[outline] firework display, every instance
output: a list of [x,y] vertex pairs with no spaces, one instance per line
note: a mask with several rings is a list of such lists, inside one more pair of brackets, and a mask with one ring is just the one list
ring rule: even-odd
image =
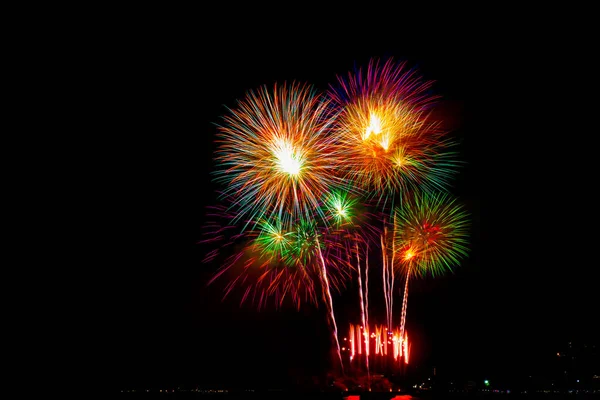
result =
[[[224,115],[217,127],[215,180],[222,185],[220,201],[213,214],[221,221],[209,224],[210,238],[217,248],[206,259],[221,265],[209,283],[226,278],[225,296],[239,289],[241,303],[249,301],[263,308],[271,298],[279,308],[289,299],[299,309],[302,304],[325,305],[342,374],[345,366],[355,370],[365,369],[368,376],[373,368],[390,368],[408,364],[410,348],[405,327],[409,279],[436,276],[457,266],[468,253],[468,214],[448,192],[451,180],[457,170],[455,143],[431,115],[437,96],[431,94],[432,82],[426,81],[403,63],[370,61],[365,68],[341,77],[321,95],[310,84],[286,83],[252,90]],[[347,335],[341,341],[335,316],[333,293],[341,293],[355,277],[358,285],[359,324],[351,324]],[[393,308],[396,278],[404,281],[400,324],[396,326]],[[385,304],[385,324],[369,325],[369,313],[374,310],[377,317],[382,315],[374,305],[383,297]],[[369,275],[380,272],[382,290],[369,293]]]

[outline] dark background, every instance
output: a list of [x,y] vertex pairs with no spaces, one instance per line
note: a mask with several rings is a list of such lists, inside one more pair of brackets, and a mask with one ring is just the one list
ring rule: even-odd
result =
[[[310,307],[256,310],[233,296],[222,301],[222,281],[205,287],[217,266],[201,263],[208,247],[196,243],[201,239],[207,206],[215,204],[217,187],[211,180],[213,139],[220,116],[250,89],[283,81],[307,81],[322,91],[339,76],[373,59],[390,57],[416,68],[426,80],[432,80],[452,123],[466,165],[452,188],[472,215],[471,254],[453,274],[411,282],[407,323],[413,344],[411,368],[470,379],[494,376],[504,379],[540,370],[569,341],[590,343],[600,337],[594,318],[597,310],[594,249],[596,212],[589,158],[583,156],[586,145],[577,118],[566,117],[575,111],[565,88],[586,78],[561,72],[555,62],[562,54],[537,55],[496,42],[475,40],[476,33],[459,33],[453,29],[423,30],[394,29],[361,37],[351,25],[334,28],[321,18],[309,18],[307,25],[266,20],[223,26],[224,16],[205,14],[203,22],[166,17],[120,25],[117,34],[108,27],[106,36],[97,38],[98,57],[91,60],[99,72],[91,77],[97,84],[104,117],[96,145],[102,161],[97,172],[102,184],[96,195],[102,205],[95,213],[106,231],[95,255],[106,284],[97,299],[102,308],[102,338],[97,345],[108,368],[107,379],[120,388],[182,384],[212,386],[279,385],[326,372],[332,361],[330,336],[323,308]],[[339,327],[343,332],[359,307],[350,294],[333,298]],[[401,302],[399,293],[394,308],[399,313]]]

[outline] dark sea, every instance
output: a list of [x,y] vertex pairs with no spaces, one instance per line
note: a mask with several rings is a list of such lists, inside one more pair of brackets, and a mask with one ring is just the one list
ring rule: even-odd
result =
[[600,392],[592,393],[559,393],[545,392],[523,393],[459,392],[449,392],[402,394],[385,392],[381,393],[333,393],[311,392],[303,393],[279,391],[210,393],[189,391],[189,392],[120,392],[114,398],[125,399],[162,399],[166,400],[173,399],[226,400],[257,400],[261,399],[272,400],[307,400],[311,399],[322,400],[416,400],[467,399],[528,400],[549,400],[570,399],[574,400],[595,399],[600,399]]

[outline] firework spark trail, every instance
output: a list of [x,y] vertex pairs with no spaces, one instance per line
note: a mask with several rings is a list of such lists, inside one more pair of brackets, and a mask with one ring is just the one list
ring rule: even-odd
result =
[[384,293],[386,304],[386,319],[388,327],[388,330],[392,330],[393,326],[393,296],[394,276],[395,272],[393,268],[394,254],[392,253],[391,264],[388,255],[388,231],[387,226],[384,226],[384,231],[381,237],[381,245],[383,264],[383,269]]
[[405,364],[408,364],[409,360],[409,350],[410,348],[408,344],[408,336],[405,332],[405,335],[403,339],[403,341],[404,353],[403,351],[404,356]]
[[353,324],[350,324],[350,331],[349,335],[350,339],[349,338],[351,349],[350,358],[350,362],[352,362],[355,356],[356,352],[356,347],[354,337],[355,337],[354,326]]
[[[357,267],[358,273],[359,293],[361,314],[361,318],[363,326],[367,329],[368,325],[366,318],[366,310],[363,295],[363,289],[361,273],[360,259],[358,241],[356,243]],[[370,381],[370,376],[369,359],[367,355],[366,359],[366,363],[367,377],[369,383]],[[365,281],[365,289],[367,283]]]
[[[389,268],[391,277],[390,290],[391,295],[390,296],[390,324],[393,325],[393,298],[395,274],[394,264],[396,252],[395,249],[395,235],[396,231],[393,229],[392,237],[392,241],[391,246],[392,244],[391,255],[392,253],[391,263]],[[394,225],[396,221],[396,217],[394,213]]]
[[323,298],[327,306],[333,330],[333,335],[336,346],[338,358],[339,358],[340,366],[343,376],[344,372],[344,368],[341,354],[341,350],[338,338],[337,325],[334,313],[332,299],[330,290],[329,283],[327,276],[327,270],[324,258],[321,250],[319,244],[318,235],[315,239],[317,244],[317,250],[321,263],[322,269],[320,275],[322,279],[323,294]]
[[369,266],[368,261],[369,247],[367,242],[366,254],[365,259],[365,319],[367,327],[369,324],[369,318],[368,309],[369,311],[368,302],[368,274]]
[[391,329],[390,312],[390,307],[388,289],[388,282],[387,273],[388,275],[387,267],[385,245],[384,240],[384,236],[382,233],[381,238],[382,264],[383,286],[383,290],[386,309],[386,320],[388,329]]
[[408,291],[408,286],[410,271],[410,267],[407,273],[404,290],[402,308],[401,316],[400,331],[400,337],[403,338],[405,333],[405,324],[407,307]]

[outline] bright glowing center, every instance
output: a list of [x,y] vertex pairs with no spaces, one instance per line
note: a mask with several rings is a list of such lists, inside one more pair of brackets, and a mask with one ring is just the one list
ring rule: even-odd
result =
[[386,135],[382,135],[381,139],[379,143],[382,148],[387,152],[387,151],[389,147],[389,137]]
[[408,164],[408,161],[404,155],[400,152],[394,155],[393,160],[393,161],[397,167],[402,167]]
[[390,144],[390,138],[388,134],[382,134],[383,131],[382,126],[382,121],[375,113],[371,112],[370,115],[369,126],[365,130],[363,136],[363,140],[368,140],[373,135],[373,140],[382,148],[387,152],[389,148]]
[[302,166],[302,160],[293,147],[289,142],[279,141],[276,146],[274,150],[274,154],[276,158],[279,169],[284,172],[290,175],[298,175]]
[[407,261],[411,259],[415,256],[415,253],[411,250],[407,250],[404,255],[404,260]]
[[374,113],[372,112],[371,111],[370,116],[369,126],[367,127],[363,136],[363,140],[367,140],[370,137],[371,133],[378,135],[380,134],[382,130],[381,126],[381,122],[380,118]]

